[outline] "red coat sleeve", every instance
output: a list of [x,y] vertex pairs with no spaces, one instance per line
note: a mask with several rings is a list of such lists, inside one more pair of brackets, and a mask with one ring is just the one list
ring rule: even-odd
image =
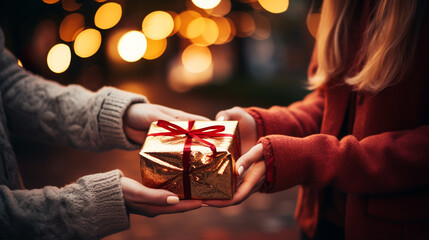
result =
[[324,106],[324,90],[316,90],[309,94],[301,101],[296,102],[287,107],[274,106],[269,109],[265,109],[254,107],[246,109],[248,113],[252,115],[257,124],[258,137],[274,134],[280,134],[298,137],[302,137],[320,132],[321,122],[322,122]]
[[267,176],[267,183],[265,191],[272,192],[283,190],[298,184],[320,188],[332,184],[344,192],[353,193],[382,193],[405,190],[429,184],[429,126],[423,126],[416,129],[383,133],[367,137],[359,141],[354,136],[347,136],[340,140],[333,136],[321,134],[317,134],[302,138],[277,135],[271,135],[260,139],[264,146],[264,154],[267,164],[267,173],[271,172],[272,176]]

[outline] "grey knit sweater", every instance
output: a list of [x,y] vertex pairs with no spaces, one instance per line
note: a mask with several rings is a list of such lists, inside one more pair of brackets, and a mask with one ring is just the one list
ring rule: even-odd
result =
[[133,149],[138,147],[127,140],[122,128],[122,116],[130,103],[147,101],[143,96],[137,95],[106,87],[94,93],[75,85],[65,87],[32,74],[19,67],[15,58],[4,46],[4,37],[0,28],[0,221],[0,239],[96,239],[128,228],[129,224],[120,184],[121,172],[118,170],[81,177],[77,182],[61,188],[48,186],[42,189],[30,190],[20,190],[21,185],[14,153],[9,140],[10,134],[16,134],[90,150],[105,150],[114,148]]

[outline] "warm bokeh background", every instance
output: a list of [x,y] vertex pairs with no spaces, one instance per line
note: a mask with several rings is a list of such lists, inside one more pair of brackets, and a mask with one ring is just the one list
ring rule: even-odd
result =
[[[107,85],[143,94],[152,102],[213,118],[218,111],[235,106],[258,106],[287,105],[305,96],[306,69],[314,41],[309,31],[314,32],[314,24],[318,17],[315,13],[307,17],[312,2],[301,0],[221,0],[215,9],[204,10],[197,0],[164,0],[160,1],[118,0],[17,0],[1,2],[0,11],[0,24],[6,36],[6,46],[17,56],[24,67],[35,73],[63,84],[80,84],[93,91]],[[293,218],[296,200],[297,188],[274,194],[256,194],[240,205],[223,209],[205,208],[183,214],[169,215],[150,218],[132,215],[130,230],[110,236],[104,239],[265,239],[298,239],[299,231]],[[116,150],[104,153],[93,153],[31,140],[13,139],[25,185],[29,189],[50,185],[61,186],[74,181],[82,175],[119,168],[129,177],[140,180],[138,151],[129,152]],[[203,0],[206,4],[217,0]]]

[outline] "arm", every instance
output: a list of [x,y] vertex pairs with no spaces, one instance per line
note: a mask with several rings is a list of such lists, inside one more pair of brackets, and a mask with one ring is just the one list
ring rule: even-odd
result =
[[16,59],[8,50],[4,49],[2,42],[3,37],[0,35],[0,90],[10,130],[16,134],[28,136],[35,136],[39,139],[52,142],[70,145],[74,147],[96,150],[109,149],[115,147],[126,149],[137,148],[126,137],[123,130],[123,122],[122,118],[127,108],[133,103],[146,102],[146,97],[106,87],[94,93],[76,85],[65,87],[57,83],[43,79],[26,71],[17,65]]
[[264,158],[266,162],[267,174],[272,172],[272,179],[266,179],[272,182],[266,187],[266,191],[279,191],[298,184],[308,185],[318,188],[323,188],[329,184],[333,184],[344,192],[355,193],[378,193],[395,192],[423,186],[429,183],[427,176],[429,169],[429,163],[426,158],[429,154],[429,126],[423,126],[416,129],[383,133],[367,137],[359,141],[354,136],[347,136],[339,141],[336,137],[318,134],[303,138],[296,138],[284,136],[268,136],[260,140],[264,146]]
[[183,212],[201,207],[201,201],[197,200],[180,201],[176,195],[163,189],[150,189],[131,179],[124,177],[118,169],[110,172],[85,176],[79,179],[76,183],[60,188],[50,186],[42,189],[28,190],[11,190],[0,184],[0,239],[98,239],[110,234],[129,228],[128,212],[153,217],[161,214]]
[[91,175],[81,178],[74,184],[68,185],[62,188],[50,187],[46,187],[42,189],[30,190],[16,190],[12,191],[2,184],[0,187],[0,239],[22,239],[26,238],[31,239],[35,238],[48,239],[97,239],[111,233],[127,229],[129,227],[129,223],[120,184],[121,172],[117,170],[106,173]]
[[253,107],[246,110],[255,119],[257,126],[257,133],[259,137],[275,134],[290,135],[288,136],[302,137],[320,132],[320,128],[323,116],[324,104],[324,91],[319,89],[307,95],[302,101],[296,102],[287,107],[274,106],[268,109],[257,108]]

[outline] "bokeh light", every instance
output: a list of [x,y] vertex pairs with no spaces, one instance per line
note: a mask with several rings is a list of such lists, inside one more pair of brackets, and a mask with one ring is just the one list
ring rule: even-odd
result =
[[22,63],[18,58],[17,63],[20,67],[23,67],[23,64]]
[[176,13],[172,11],[167,11],[167,13],[169,13],[172,17],[174,21],[174,26],[172,31],[168,37],[169,37],[175,34],[179,31],[181,25],[181,21],[180,16]]
[[[189,24],[187,33],[192,42],[198,45],[205,46],[211,45],[211,44],[215,43],[219,35],[219,30],[218,26],[214,20],[208,18],[204,18],[202,17],[194,20]],[[193,24],[196,23],[198,24]],[[193,26],[196,25],[195,27]]]
[[72,13],[64,18],[61,23],[60,25],[59,32],[60,37],[63,41],[70,42],[74,40],[79,32],[83,30],[85,25],[84,21],[84,17],[82,14],[78,13]]
[[316,38],[319,25],[321,14],[319,13],[312,13],[307,16],[306,24],[307,22],[307,27],[311,35],[315,38]]
[[47,64],[49,68],[52,72],[59,73],[61,73],[67,70],[70,64],[71,60],[71,51],[69,47],[65,44],[61,43],[52,47],[48,53],[47,58]]
[[202,46],[198,46],[194,44],[192,44],[185,49],[182,54],[182,62],[184,67],[190,72],[195,73],[199,73],[205,71],[211,65],[212,61],[212,56],[210,51],[209,48]]
[[254,39],[259,40],[264,40],[270,37],[271,33],[271,25],[268,19],[264,16],[260,14],[253,14],[253,17],[255,21],[255,31],[252,35],[251,37]]
[[195,38],[196,38],[202,34],[205,28],[205,21],[203,17],[198,17],[190,22],[187,27],[186,33],[186,37],[190,39]]
[[188,11],[184,11],[179,14],[181,24],[178,32],[178,35],[184,38],[190,38],[187,36],[188,26],[193,20],[201,17],[201,13],[200,15],[198,12],[190,10],[186,10]]
[[118,51],[121,58],[128,62],[135,62],[142,58],[146,50],[147,46],[147,41],[145,36],[142,32],[133,30],[128,32],[121,37],[118,43]]
[[168,83],[171,89],[178,92],[184,92],[188,91],[193,87],[205,84],[209,82],[213,79],[213,67],[211,63],[208,68],[201,72],[196,73],[188,71],[181,62],[179,58],[171,62],[172,63],[169,69],[168,78]]
[[222,0],[193,0],[191,1],[195,4],[194,5],[202,9],[212,9],[216,7],[220,2]]
[[159,40],[168,37],[173,30],[174,28],[174,21],[172,17],[169,13],[162,11],[154,11],[146,16],[143,21],[142,26],[143,33],[149,38],[156,40]]
[[101,29],[107,29],[111,28],[117,24],[120,20],[122,15],[122,9],[120,4],[113,2],[109,2],[104,4],[97,10],[94,18],[94,22],[97,27]]
[[57,3],[59,0],[43,0],[44,3],[51,4]]
[[101,44],[101,35],[99,31],[95,29],[91,29],[82,30],[77,36],[74,43],[74,50],[76,54],[80,57],[85,58],[89,57],[95,54],[98,50]]
[[289,0],[258,0],[259,4],[267,11],[273,13],[280,13],[285,12],[288,8],[289,4]]
[[210,15],[219,17],[227,15],[231,10],[231,1],[229,0],[222,0],[215,8],[209,9],[204,9],[206,13],[210,14]]
[[151,60],[155,59],[159,57],[165,52],[167,45],[167,39],[154,40],[149,38],[146,38],[147,42],[147,47],[145,52],[143,56],[144,59]]
[[221,44],[225,44],[232,40],[235,34],[235,28],[231,20],[227,18],[223,17],[218,17],[220,18],[213,18],[217,25],[219,30],[219,34],[214,44],[219,45]]
[[79,9],[81,7],[82,3],[79,3],[75,0],[62,0],[62,6],[64,10],[69,11],[75,11]]
[[251,36],[255,31],[256,27],[255,22],[253,18],[249,13],[242,11],[239,11],[231,13],[231,18],[236,28],[236,36],[239,37],[243,38]]

